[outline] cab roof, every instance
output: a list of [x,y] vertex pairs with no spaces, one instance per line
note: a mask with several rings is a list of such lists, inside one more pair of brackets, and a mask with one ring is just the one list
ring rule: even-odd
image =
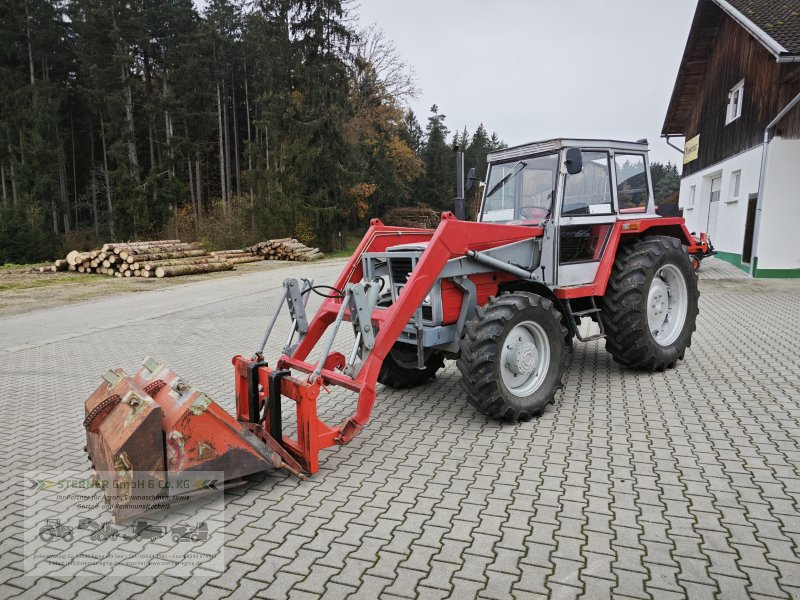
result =
[[487,159],[488,163],[510,160],[542,153],[557,151],[563,148],[574,147],[579,147],[583,149],[609,149],[621,151],[648,152],[648,140],[642,140],[634,142],[627,141],[595,139],[577,139],[557,138],[543,141],[534,142],[502,149],[488,154]]

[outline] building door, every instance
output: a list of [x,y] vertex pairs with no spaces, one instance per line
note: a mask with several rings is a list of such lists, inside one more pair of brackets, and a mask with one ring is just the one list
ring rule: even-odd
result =
[[750,194],[748,200],[748,207],[745,228],[744,241],[742,253],[742,263],[748,264],[751,262],[753,241],[754,235],[756,216],[757,201],[758,197],[757,194]]
[[722,177],[718,177],[711,180],[711,191],[706,231],[709,237],[712,241],[716,238],[718,214],[721,188]]

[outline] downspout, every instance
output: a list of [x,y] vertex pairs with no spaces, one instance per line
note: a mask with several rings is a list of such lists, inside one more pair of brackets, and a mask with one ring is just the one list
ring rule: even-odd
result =
[[762,157],[759,181],[755,222],[749,275],[754,277],[758,255],[758,245],[762,212],[764,199],[765,178],[768,161],[769,149],[769,145],[772,131],[778,124],[800,101],[800,94],[798,94],[783,109],[766,127],[764,135],[764,142],[762,150]]
[[666,144],[673,148],[683,155],[685,155],[685,150],[680,148],[672,143],[671,143],[669,135],[665,135],[667,136],[664,136]]

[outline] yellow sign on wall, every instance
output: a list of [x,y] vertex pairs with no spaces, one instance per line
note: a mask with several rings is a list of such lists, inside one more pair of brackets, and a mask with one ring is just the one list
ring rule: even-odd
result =
[[698,158],[699,150],[700,138],[700,134],[690,139],[685,142],[685,147],[683,163],[686,164]]

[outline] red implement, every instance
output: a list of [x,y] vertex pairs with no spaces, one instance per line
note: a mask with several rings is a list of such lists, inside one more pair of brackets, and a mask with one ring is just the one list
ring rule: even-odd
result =
[[[276,444],[268,445],[247,426],[238,422],[205,394],[184,381],[173,371],[148,358],[136,375],[130,376],[120,369],[107,371],[103,382],[86,402],[87,451],[95,471],[104,484],[117,520],[127,520],[148,510],[148,504],[153,504],[153,490],[168,491],[170,479],[192,472],[224,472],[227,483],[264,470],[284,466],[299,472],[299,468],[289,455]],[[129,485],[134,477],[145,477],[151,485]]]

